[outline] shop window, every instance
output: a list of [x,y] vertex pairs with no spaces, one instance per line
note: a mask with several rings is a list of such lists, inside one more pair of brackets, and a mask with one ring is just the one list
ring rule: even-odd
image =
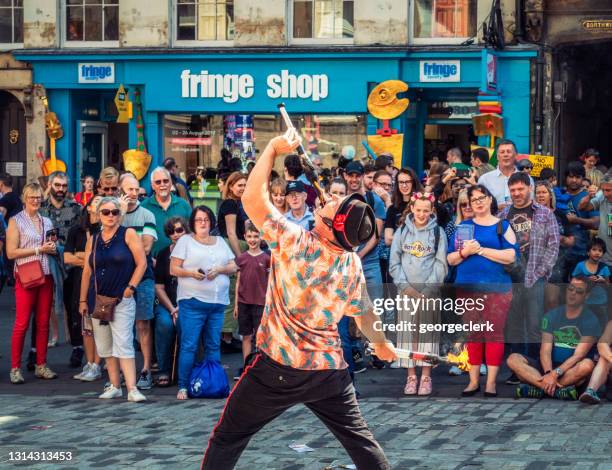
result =
[[119,0],[66,0],[66,10],[65,14],[66,22],[65,41],[73,43],[86,43],[90,45],[101,42],[118,41],[118,24]]
[[[216,170],[221,157],[221,149],[227,149],[232,156],[240,158],[245,168],[248,162],[256,159],[259,153],[272,138],[284,132],[285,128],[279,115],[237,115],[165,114],[164,119],[164,157],[174,157],[186,178],[193,175],[198,167]],[[366,138],[366,115],[292,115],[293,123],[299,128],[305,145],[310,154],[319,154],[325,167],[337,166],[337,156],[345,145],[353,145],[360,155],[361,141]]]
[[177,0],[176,5],[176,41],[228,41],[233,39],[234,35],[234,0]]
[[453,42],[457,39],[465,39],[475,36],[476,28],[477,0],[413,0],[412,5],[412,38],[414,43]]
[[7,44],[19,44],[23,43],[23,0],[0,0],[0,43]]
[[292,34],[293,42],[310,42],[314,40],[318,42],[350,42],[354,34],[354,0],[349,0],[292,0]]

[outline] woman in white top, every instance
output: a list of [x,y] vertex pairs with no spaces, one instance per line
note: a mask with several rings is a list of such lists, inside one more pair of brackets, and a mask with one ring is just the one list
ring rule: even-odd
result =
[[[54,228],[49,218],[41,216],[39,212],[43,195],[42,188],[36,183],[26,184],[21,195],[25,209],[10,219],[7,231],[6,251],[8,259],[15,260],[15,286],[16,316],[12,336],[12,360],[10,379],[13,384],[25,383],[20,368],[24,339],[29,326],[32,312],[36,313],[36,362],[35,377],[43,379],[53,379],[58,376],[46,366],[46,362],[49,326],[54,284],[49,268],[49,256],[56,253],[55,241],[47,241],[47,234]],[[21,282],[34,269],[43,275],[37,285],[26,287]]]
[[180,347],[177,400],[187,400],[187,389],[192,369],[194,364],[200,336],[203,330],[205,337],[205,360],[220,360],[220,342],[225,308],[229,303],[229,276],[238,270],[234,260],[234,254],[223,238],[210,235],[210,231],[215,227],[216,220],[213,211],[204,205],[194,208],[189,221],[191,234],[181,237],[172,251],[170,263],[170,274],[178,278],[177,297],[179,311],[178,316],[180,331]]

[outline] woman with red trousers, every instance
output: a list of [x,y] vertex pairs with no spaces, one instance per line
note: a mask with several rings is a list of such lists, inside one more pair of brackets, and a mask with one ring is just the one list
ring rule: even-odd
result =
[[36,182],[25,185],[22,194],[25,209],[10,219],[7,231],[6,249],[8,258],[15,261],[15,282],[16,316],[12,336],[12,360],[10,379],[13,384],[25,383],[20,367],[25,336],[31,319],[31,312],[34,311],[36,318],[36,360],[35,377],[43,379],[54,379],[58,375],[46,366],[50,314],[52,305],[54,284],[49,268],[49,256],[56,253],[56,243],[47,240],[47,233],[54,228],[49,218],[41,216],[39,212],[43,195],[42,188]]
[[[463,315],[463,323],[484,324],[489,321],[493,326],[493,332],[472,332],[468,335],[467,346],[470,368],[470,381],[461,396],[473,396],[480,391],[479,378],[480,366],[486,358],[487,372],[486,387],[484,393],[485,397],[496,397],[496,379],[504,356],[504,335],[505,325],[512,297],[512,285],[510,276],[503,266],[513,264],[516,256],[516,236],[509,223],[494,216],[496,207],[495,200],[487,188],[481,185],[474,185],[467,190],[468,202],[472,210],[473,218],[462,222],[455,233],[455,243],[449,243],[448,264],[456,267],[455,285],[457,289],[456,298],[473,299],[472,306],[479,303],[483,306],[467,309]],[[470,232],[472,236],[462,240],[459,238]]]

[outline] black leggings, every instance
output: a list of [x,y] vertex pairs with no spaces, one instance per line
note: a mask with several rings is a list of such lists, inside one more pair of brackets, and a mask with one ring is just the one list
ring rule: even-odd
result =
[[294,369],[277,363],[262,353],[258,353],[252,365],[247,368],[229,396],[221,418],[213,430],[201,467],[205,470],[233,469],[252,436],[268,423],[296,404],[304,404],[321,420],[341,443],[359,470],[387,470],[391,468],[380,445],[375,440],[360,412],[349,373],[346,369],[313,371]]

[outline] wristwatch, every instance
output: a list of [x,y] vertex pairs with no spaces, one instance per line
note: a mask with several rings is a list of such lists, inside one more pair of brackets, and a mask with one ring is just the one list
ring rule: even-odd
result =
[[555,371],[558,377],[561,377],[563,374],[563,370],[562,372],[561,368],[556,368]]
[[136,288],[132,285],[128,285],[127,288],[131,290],[133,292],[137,291],[136,290]]

